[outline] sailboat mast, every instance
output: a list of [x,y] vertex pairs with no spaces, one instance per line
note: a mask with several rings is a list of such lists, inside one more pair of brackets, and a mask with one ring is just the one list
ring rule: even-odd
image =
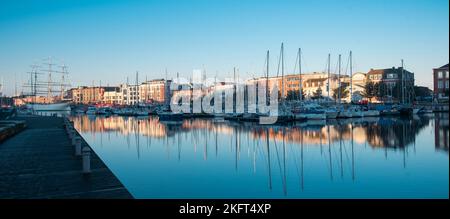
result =
[[301,49],[300,47],[298,52],[299,60],[299,100],[302,101],[302,76],[301,61]]
[[328,54],[328,66],[327,73],[328,77],[327,82],[327,91],[328,99],[330,99],[330,54]]
[[[33,79],[33,69],[30,73],[30,93],[32,96],[34,88],[33,87],[34,84]],[[1,98],[2,89],[1,91],[2,84],[1,84],[0,85],[0,96]],[[1,80],[0,84],[1,83],[3,82]]]
[[[32,74],[34,74],[34,84],[32,85],[34,90],[33,93],[33,99],[34,97],[33,103],[36,103],[37,99],[37,65],[35,65],[33,66],[33,70]],[[32,105],[33,109],[34,112],[34,105]]]
[[284,100],[284,94],[285,90],[284,85],[284,43],[282,43],[281,48],[281,61],[282,77],[282,86],[281,99]]
[[350,103],[352,103],[352,97],[353,99],[352,93],[353,95],[352,84],[352,74],[353,76],[352,67],[352,51],[350,51],[350,56],[349,54],[350,58]]
[[267,59],[266,66],[266,104],[269,98],[269,87],[268,83],[269,73],[269,50],[267,50],[267,54],[266,61]]
[[404,98],[405,100],[404,93],[404,61],[405,60],[401,59],[401,69],[402,67],[401,74],[401,103],[404,104]]
[[138,85],[138,71],[136,71],[136,79],[135,92],[136,98],[135,105],[137,105],[139,101]]
[[3,104],[3,97],[2,99],[3,95],[3,77],[1,77],[0,82],[0,108]]
[[60,90],[61,94],[60,94],[61,96],[61,100],[63,100],[64,94],[64,89],[65,73],[65,67],[64,65],[60,68],[62,69],[61,76],[62,74],[61,79],[61,92]]
[[52,81],[52,68],[51,57],[49,57],[49,61],[48,66],[49,66],[48,75],[48,88],[47,97],[48,97],[47,101],[52,101],[50,100],[52,95],[51,96],[52,91],[51,87]]
[[339,54],[338,61],[338,103],[341,104],[341,75],[340,77],[341,73],[340,75],[341,71],[341,54]]

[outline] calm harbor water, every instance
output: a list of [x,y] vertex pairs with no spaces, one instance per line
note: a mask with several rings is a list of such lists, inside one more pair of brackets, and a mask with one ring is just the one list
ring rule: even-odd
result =
[[281,126],[266,126],[249,123],[236,123],[227,121],[210,119],[199,119],[185,120],[179,124],[170,124],[160,123],[156,117],[122,117],[76,116],[72,117],[75,127],[132,194],[136,198],[449,198],[449,130],[448,113],[427,115],[407,119],[399,118],[376,118],[354,119],[324,122],[312,122]]

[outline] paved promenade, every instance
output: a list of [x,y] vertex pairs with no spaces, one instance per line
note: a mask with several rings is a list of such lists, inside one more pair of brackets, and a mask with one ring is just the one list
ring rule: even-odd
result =
[[[133,198],[132,196],[121,183],[94,152],[91,152],[91,173],[85,175],[81,173],[82,167],[82,162],[81,158],[74,155],[74,148],[63,127],[63,119],[56,117],[20,117],[13,120],[24,120],[28,124],[26,129],[0,144],[0,198],[23,198],[30,199],[65,198]],[[86,145],[83,139],[82,144]]]

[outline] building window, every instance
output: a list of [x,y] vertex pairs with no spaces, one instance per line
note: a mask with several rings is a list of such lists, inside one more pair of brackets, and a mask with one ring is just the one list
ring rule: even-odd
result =
[[446,71],[446,78],[449,78],[449,71]]
[[447,79],[445,83],[445,88],[449,89],[447,88],[449,88],[449,81]]
[[443,78],[443,72],[441,71],[438,72],[438,76],[439,80],[441,78]]
[[442,89],[443,87],[443,81],[438,81],[438,89]]
[[397,78],[397,74],[395,74],[389,73],[391,74],[387,74],[387,78],[389,79],[393,79]]

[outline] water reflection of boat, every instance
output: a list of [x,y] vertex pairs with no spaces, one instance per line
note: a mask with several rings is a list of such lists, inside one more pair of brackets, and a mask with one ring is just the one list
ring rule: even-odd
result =
[[184,118],[182,113],[169,112],[165,112],[161,111],[159,112],[157,112],[157,114],[160,122],[161,121],[171,121],[178,122],[183,120],[183,118]]
[[[173,125],[180,127],[178,131],[186,132],[197,129],[208,129],[208,127],[219,127],[219,132],[227,133],[231,130],[238,129],[242,132],[247,132],[257,139],[262,137],[257,131],[267,129],[274,130],[270,132],[271,138],[282,138],[278,133],[283,129],[287,137],[287,141],[294,143],[299,143],[302,138],[311,145],[319,144],[319,135],[332,135],[330,140],[335,141],[339,139],[334,133],[341,133],[341,137],[345,140],[350,140],[349,127],[353,127],[358,130],[357,138],[359,142],[368,142],[369,145],[375,148],[402,148],[412,144],[415,140],[415,135],[425,126],[429,123],[431,117],[415,116],[410,118],[394,117],[367,117],[332,120],[313,120],[306,122],[288,124],[284,123],[279,123],[271,125],[263,125],[252,122],[239,122],[223,120],[218,121],[211,119],[196,119],[184,120],[166,120],[156,117],[123,117],[117,116],[107,117],[76,115],[74,120],[82,126],[82,131],[107,131],[103,127],[106,123],[110,130],[115,130],[124,133],[136,132],[129,128],[129,123],[132,124],[139,121],[142,134],[150,136],[163,136],[168,134],[164,132],[164,126]],[[307,132],[300,133],[300,130],[308,130],[317,133],[316,135],[307,136]],[[90,125],[81,125],[88,121]],[[330,128],[330,132],[327,132],[325,128]],[[82,120],[85,116],[88,120]]]
[[[384,162],[381,166],[397,167],[414,168],[407,163],[414,154],[409,152],[413,147],[416,134],[430,123],[430,117],[419,117],[414,119],[385,117],[363,118],[354,118],[346,120],[327,120],[320,124],[305,126],[301,123],[292,126],[284,124],[268,125],[257,125],[250,122],[246,123],[225,121],[218,123],[210,119],[190,119],[174,124],[170,121],[160,121],[155,117],[139,118],[114,116],[107,118],[97,116],[94,120],[86,120],[86,115],[73,117],[76,128],[85,133],[100,133],[105,132],[118,133],[116,138],[111,133],[114,150],[124,146],[122,153],[133,153],[135,159],[149,159],[157,164],[178,166],[184,170],[200,163],[208,167],[210,171],[215,173],[217,167],[221,168],[220,174],[230,174],[227,176],[255,177],[251,180],[263,180],[255,188],[272,194],[277,197],[297,197],[306,196],[318,190],[317,182],[341,186],[343,182],[348,186],[360,186],[352,183],[357,177],[362,179],[358,183],[367,179],[367,162]],[[136,136],[136,150],[127,150],[125,140]],[[144,135],[147,139],[147,145],[153,140],[152,150],[145,150],[140,140]],[[447,128],[435,133],[448,132],[448,115],[447,121],[439,120],[440,128],[446,122]],[[437,149],[444,151],[445,144],[440,144]],[[101,151],[109,146],[103,138],[104,147]],[[204,176],[194,175],[195,180]],[[448,134],[440,139],[445,140]],[[130,145],[134,144],[132,139]]]
[[183,123],[183,121],[182,120],[178,121],[174,120],[159,120],[161,124],[168,125],[173,125],[177,126],[177,125],[181,126]]

